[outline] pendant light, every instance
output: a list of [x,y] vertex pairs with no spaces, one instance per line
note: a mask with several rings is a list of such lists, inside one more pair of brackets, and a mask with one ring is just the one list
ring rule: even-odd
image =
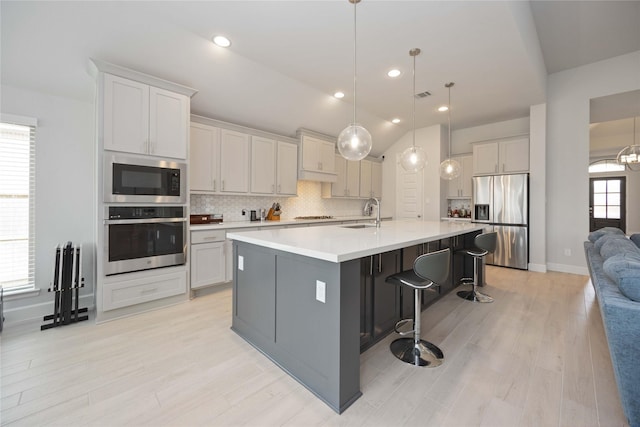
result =
[[636,117],[634,117],[633,126],[633,135],[632,144],[625,147],[618,153],[617,159],[617,163],[624,166],[628,169],[632,171],[640,171],[640,146],[636,142]]
[[455,82],[445,83],[445,87],[448,88],[448,143],[449,147],[448,154],[448,158],[440,163],[440,174],[441,178],[447,180],[451,180],[457,178],[460,174],[460,165],[458,161],[451,158],[451,88]]
[[353,67],[354,71],[353,78],[353,122],[339,133],[337,144],[339,152],[346,160],[357,161],[364,159],[370,153],[372,146],[372,139],[370,133],[362,126],[357,123],[356,118],[356,55],[357,51],[356,34],[356,6],[361,0],[347,0],[354,5],[354,50]]
[[416,147],[415,142],[415,67],[415,57],[421,53],[420,48],[415,48],[409,51],[409,55],[413,58],[413,88],[412,92],[413,106],[413,135],[412,146],[404,150],[401,155],[400,161],[402,168],[409,172],[417,172],[423,169],[426,163],[426,155],[422,147]]

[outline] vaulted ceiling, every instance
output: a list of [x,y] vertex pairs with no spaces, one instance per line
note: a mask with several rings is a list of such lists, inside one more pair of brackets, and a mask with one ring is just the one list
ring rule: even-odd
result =
[[[1,79],[4,84],[92,102],[95,96],[95,83],[89,73],[89,58],[97,58],[198,89],[192,100],[192,113],[291,136],[301,127],[336,136],[353,118],[353,5],[346,0],[300,1],[260,1],[36,2],[0,1],[1,29]],[[416,59],[416,92],[429,91],[432,95],[416,101],[416,127],[447,123],[446,113],[437,113],[437,107],[447,103],[446,82],[455,81],[452,91],[452,120],[454,129],[526,116],[530,105],[545,102],[546,74],[640,50],[640,1],[388,1],[362,0],[357,7],[357,119],[369,129],[375,139],[372,154],[379,155],[412,127],[412,61],[408,50],[417,47],[423,51]],[[211,44],[212,35],[226,34],[233,43],[227,50]],[[395,80],[386,76],[387,70],[398,67],[403,74]],[[338,89],[347,94],[341,101],[331,96]],[[397,116],[402,121],[396,125],[389,121]]]

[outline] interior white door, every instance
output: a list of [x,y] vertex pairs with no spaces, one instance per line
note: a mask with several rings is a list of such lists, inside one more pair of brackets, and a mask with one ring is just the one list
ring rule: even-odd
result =
[[395,218],[420,219],[423,217],[423,171],[415,172],[408,172],[403,169],[399,162],[399,153],[396,160],[396,209]]

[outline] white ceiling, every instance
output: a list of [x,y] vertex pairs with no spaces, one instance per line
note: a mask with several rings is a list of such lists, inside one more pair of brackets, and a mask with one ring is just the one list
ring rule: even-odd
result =
[[[89,73],[89,58],[96,58],[190,86],[200,91],[192,98],[192,113],[292,136],[299,126],[335,136],[352,120],[353,48],[353,5],[346,0],[301,1],[99,2],[30,2],[0,1],[1,29],[1,83],[93,102],[96,86]],[[452,120],[454,129],[526,116],[530,105],[545,102],[545,74],[634,51],[640,50],[640,1],[575,1],[571,2],[481,1],[386,1],[364,0],[357,6],[358,46],[358,120],[374,135],[373,155],[379,155],[411,128],[412,99],[410,49],[417,47],[423,51],[416,59],[416,92],[430,91],[432,96],[416,101],[416,127],[422,127],[447,122],[446,115],[435,110],[447,102],[446,81],[456,82],[452,92]],[[228,50],[213,46],[210,40],[213,34],[226,34],[234,43]],[[387,69],[398,67],[405,73],[396,80],[386,77]],[[348,95],[341,101],[331,96],[338,88]],[[403,119],[399,126],[389,123],[394,116]]]

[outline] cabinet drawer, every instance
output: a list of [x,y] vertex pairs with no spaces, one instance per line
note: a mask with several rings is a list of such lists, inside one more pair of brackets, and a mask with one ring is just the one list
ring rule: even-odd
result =
[[164,298],[181,294],[186,292],[186,271],[166,274],[120,281],[121,282],[105,283],[103,286],[103,310],[107,311]]
[[205,230],[191,231],[191,244],[209,243],[219,241],[225,241],[225,230],[220,230]]

